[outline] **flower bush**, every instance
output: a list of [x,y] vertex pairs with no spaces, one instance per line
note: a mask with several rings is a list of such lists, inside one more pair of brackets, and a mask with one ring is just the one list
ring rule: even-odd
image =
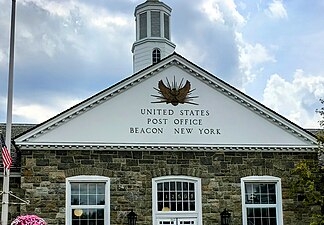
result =
[[19,216],[10,224],[13,225],[46,225],[46,222],[41,218],[35,215],[21,215],[23,216]]

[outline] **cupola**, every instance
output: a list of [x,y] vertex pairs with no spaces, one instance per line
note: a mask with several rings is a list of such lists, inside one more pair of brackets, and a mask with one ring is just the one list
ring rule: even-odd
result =
[[158,62],[165,57],[173,53],[176,45],[171,42],[170,21],[171,13],[172,9],[164,3],[157,0],[147,0],[147,1],[139,5],[135,8],[136,34],[136,40],[132,46],[133,60],[133,72],[135,73],[153,64]]

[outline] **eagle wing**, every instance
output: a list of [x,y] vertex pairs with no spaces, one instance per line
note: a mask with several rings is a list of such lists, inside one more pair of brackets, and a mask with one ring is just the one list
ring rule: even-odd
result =
[[161,79],[158,84],[159,89],[163,97],[169,102],[174,98],[174,97],[171,92],[171,89],[166,86],[165,85]]
[[180,104],[181,103],[185,103],[187,96],[190,90],[191,86],[190,82],[187,80],[185,85],[181,88],[179,89],[178,94],[176,97]]

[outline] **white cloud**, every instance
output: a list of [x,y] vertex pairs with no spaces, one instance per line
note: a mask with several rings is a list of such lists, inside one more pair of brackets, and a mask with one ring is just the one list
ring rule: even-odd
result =
[[72,98],[63,97],[59,98],[60,97],[55,97],[54,99],[50,101],[47,105],[38,103],[26,104],[19,100],[19,99],[15,101],[13,108],[13,117],[15,118],[15,122],[40,123],[43,122],[52,117],[56,115],[62,111],[69,108],[74,105],[80,102],[80,100]]
[[262,68],[260,68],[260,65],[267,62],[275,62],[275,59],[264,46],[259,43],[257,43],[254,45],[248,43],[244,41],[244,40],[241,33],[236,32],[236,41],[238,46],[239,54],[240,71],[242,72],[242,84],[243,88],[246,84],[253,82],[256,76],[258,71],[262,71]]
[[61,17],[68,17],[70,13],[74,6],[74,1],[57,1],[39,0],[25,0],[21,1],[21,3],[26,6],[26,5],[31,3],[36,5],[38,7],[48,12],[53,15],[55,15]]
[[43,105],[33,104],[29,105],[17,105],[13,113],[13,116],[21,118],[19,119],[23,121],[24,121],[28,123],[40,123],[52,117],[56,114],[52,107],[48,107]]
[[282,0],[272,0],[274,1],[269,4],[269,8],[266,11],[266,13],[269,17],[277,19],[287,18],[288,16],[287,12],[283,4]]
[[125,15],[119,12],[113,12],[108,9],[74,0],[57,1],[39,0],[22,0],[20,7],[22,12],[17,19],[17,48],[19,48],[19,42],[23,44],[28,43],[29,48],[26,54],[44,54],[50,58],[56,57],[65,53],[73,54],[73,57],[80,56],[83,60],[92,62],[101,57],[96,50],[106,48],[112,48],[121,44],[111,45],[102,45],[104,37],[107,41],[106,42],[112,41],[116,43],[120,43],[125,39],[132,36],[124,34],[133,31],[133,24],[128,22],[133,15]]
[[222,24],[228,24],[232,26],[242,25],[246,22],[243,16],[237,11],[236,6],[236,5],[233,0],[205,0],[201,5],[201,11],[205,13],[209,20],[213,22],[218,22]]
[[91,24],[99,28],[106,28],[112,25],[121,26],[126,26],[128,21],[125,18],[121,17],[111,17],[107,15],[106,16],[102,16],[94,18],[91,20]]
[[285,116],[292,121],[306,128],[314,128],[319,127],[318,120],[319,122],[319,115],[315,113],[316,109],[321,107],[321,106],[318,100],[324,96],[324,75],[315,76],[305,75],[302,70],[297,70],[294,75],[293,80],[290,82],[284,79],[278,74],[273,74],[268,81],[263,96],[263,103],[280,114]]
[[201,49],[200,46],[195,44],[189,40],[180,43],[182,44],[178,46],[177,47],[176,51],[180,54],[184,56],[186,56],[187,59],[192,61],[195,63],[199,64],[203,63],[207,56],[206,51],[203,50],[205,49]]
[[202,9],[211,21],[223,23],[225,23],[223,13],[220,11],[219,6],[215,1],[211,0],[208,1],[207,1],[202,5]]

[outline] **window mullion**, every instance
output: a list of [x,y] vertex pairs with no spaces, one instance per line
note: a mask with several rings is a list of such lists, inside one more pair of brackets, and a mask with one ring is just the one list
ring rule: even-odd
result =
[[105,207],[105,205],[71,205],[71,208],[74,209],[104,209]]
[[277,204],[246,204],[244,205],[248,208],[273,208],[277,207]]

